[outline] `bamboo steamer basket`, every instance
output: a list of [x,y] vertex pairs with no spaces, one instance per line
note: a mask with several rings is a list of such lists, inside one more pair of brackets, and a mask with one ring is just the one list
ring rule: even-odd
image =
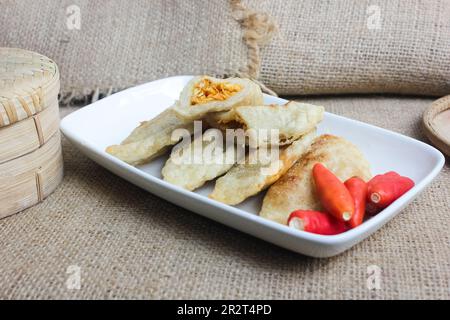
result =
[[63,163],[61,145],[61,137],[59,131],[59,114],[58,95],[60,86],[58,66],[51,60],[39,54],[21,49],[0,48],[0,219],[21,211],[42,201],[54,191],[63,178]]
[[18,122],[6,127],[0,128],[0,164],[17,158],[33,151],[37,149],[47,142],[59,129],[59,113],[58,102],[56,99],[51,106],[34,116]]
[[0,164],[0,219],[23,210],[42,201],[53,192],[63,179],[63,163],[61,150],[60,133],[58,132],[46,143],[43,146],[32,152],[19,158]]
[[423,125],[424,131],[429,140],[439,149],[448,156],[450,157],[450,96],[446,96],[436,101],[424,112],[423,119]]

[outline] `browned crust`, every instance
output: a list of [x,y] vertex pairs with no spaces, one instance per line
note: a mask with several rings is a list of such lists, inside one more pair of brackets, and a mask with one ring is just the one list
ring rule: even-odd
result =
[[[268,191],[264,199],[261,212],[261,216],[268,218],[281,223],[285,223],[290,212],[297,209],[312,210],[321,210],[322,208],[315,193],[314,182],[312,176],[312,168],[315,163],[333,164],[338,167],[342,164],[343,167],[348,166],[348,171],[340,169],[342,176],[340,179],[346,179],[350,178],[349,174],[359,176],[366,180],[370,178],[370,174],[367,161],[359,153],[357,148],[352,144],[344,139],[331,135],[326,134],[319,137],[312,143],[310,150],[301,157]],[[342,162],[333,158],[343,156],[336,154],[342,151],[344,155],[347,151],[356,156],[354,157],[348,155],[343,157]]]

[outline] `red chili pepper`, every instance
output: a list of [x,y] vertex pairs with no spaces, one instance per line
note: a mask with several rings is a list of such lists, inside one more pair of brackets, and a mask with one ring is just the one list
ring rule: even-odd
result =
[[349,223],[352,228],[356,228],[357,226],[361,225],[364,219],[366,208],[367,189],[367,185],[365,181],[358,177],[352,177],[344,183],[352,197],[354,201],[355,209],[354,213],[349,222]]
[[353,199],[346,187],[333,173],[320,163],[317,163],[313,169],[313,175],[318,196],[325,210],[339,220],[344,221],[349,221],[354,213],[355,209]]
[[338,220],[329,214],[317,211],[303,210],[298,210],[291,213],[288,220],[288,226],[300,230],[306,231],[312,233],[324,235],[334,235],[342,233],[349,229],[347,225],[343,222]]
[[400,176],[397,172],[389,172],[383,175],[378,175],[373,178],[368,184],[368,201],[374,204],[379,209],[383,209],[387,207],[396,200],[412,188],[413,188],[415,184],[414,181],[407,177]]
[[381,211],[375,204],[371,202],[367,202],[366,205],[366,214],[372,216],[373,216],[377,214]]

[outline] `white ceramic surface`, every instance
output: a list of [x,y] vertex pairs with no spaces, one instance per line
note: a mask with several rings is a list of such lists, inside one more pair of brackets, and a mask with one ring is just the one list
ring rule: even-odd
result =
[[[74,145],[90,158],[119,176],[160,197],[199,214],[259,238],[299,253],[315,257],[329,257],[343,252],[372,234],[400,212],[437,176],[445,162],[443,155],[433,147],[411,138],[367,124],[328,113],[319,127],[319,133],[328,133],[344,137],[358,146],[371,163],[373,175],[393,170],[410,177],[416,182],[416,186],[406,194],[386,209],[357,228],[336,236],[322,236],[292,229],[257,216],[263,195],[256,196],[235,207],[226,205],[207,198],[214,184],[210,183],[196,192],[187,191],[163,181],[160,172],[167,157],[163,156],[147,165],[135,168],[111,156],[104,151],[107,146],[120,143],[136,126],[140,121],[151,119],[174,103],[182,89],[191,76],[179,76],[156,81],[120,92],[81,109],[64,118],[61,123],[62,132]],[[285,100],[265,95],[265,103],[284,103]]]

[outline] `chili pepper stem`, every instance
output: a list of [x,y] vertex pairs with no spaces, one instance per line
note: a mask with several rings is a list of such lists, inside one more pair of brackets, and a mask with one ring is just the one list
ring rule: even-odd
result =
[[289,227],[296,228],[294,229],[300,230],[304,230],[304,223],[302,219],[298,218],[292,218],[289,222]]
[[349,221],[351,218],[352,214],[349,212],[344,212],[342,215],[343,220],[345,221]]
[[381,198],[381,197],[377,192],[376,194],[375,192],[371,194],[370,197],[371,201],[376,204],[380,202]]

